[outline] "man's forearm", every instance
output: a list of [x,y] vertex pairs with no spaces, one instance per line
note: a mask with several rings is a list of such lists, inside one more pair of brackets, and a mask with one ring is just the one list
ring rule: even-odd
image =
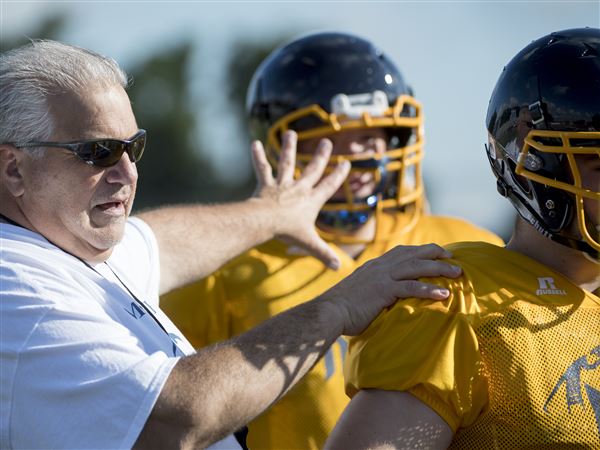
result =
[[[260,326],[236,338],[201,350],[198,354],[184,358],[175,366],[137,443],[138,447],[152,446],[166,448],[175,447],[175,443],[184,443],[184,447],[199,448],[209,445],[250,421],[277,400],[305,374],[341,333],[341,320],[323,297],[296,307],[271,319]],[[174,439],[167,442],[161,439]]]
[[313,159],[306,167],[298,179],[294,178],[296,134],[286,131],[277,171],[278,175],[274,178],[260,141],[252,143],[252,153],[258,182],[254,197],[242,202],[218,205],[175,206],[142,213],[138,216],[148,223],[154,231],[158,241],[161,261],[161,275],[160,292],[164,293],[209,275],[233,257],[275,236],[280,236],[288,238],[331,267],[339,267],[339,257],[318,235],[315,228],[315,221],[323,204],[339,187],[349,172],[349,164],[341,164],[329,174],[323,175],[331,150],[331,141],[321,140]]
[[397,247],[363,265],[350,275],[316,299],[300,305],[263,322],[260,326],[226,342],[205,348],[195,355],[181,359],[170,374],[137,443],[138,447],[169,448],[173,447],[196,448],[205,446],[232,432],[258,415],[290,389],[314,364],[339,335],[359,335],[383,309],[393,304],[397,299],[415,296],[434,299],[445,299],[449,293],[435,285],[413,280],[419,276],[433,277],[443,275],[457,278],[461,270],[437,259],[449,257],[449,253],[438,246],[432,244],[418,247]]
[[154,231],[159,247],[161,270],[161,281],[160,288],[161,294],[194,281],[210,274],[234,257],[255,246],[273,237],[273,213],[256,199],[252,198],[243,202],[215,205],[187,205],[167,207],[138,214],[138,217],[146,222]]

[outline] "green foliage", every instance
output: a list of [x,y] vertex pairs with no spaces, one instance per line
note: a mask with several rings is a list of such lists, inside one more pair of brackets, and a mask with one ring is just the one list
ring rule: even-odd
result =
[[239,123],[241,133],[248,140],[250,140],[247,122],[246,106],[245,108],[247,90],[253,74],[260,64],[284,39],[282,38],[267,42],[251,42],[247,40],[239,40],[232,47],[226,65],[229,78],[229,85],[228,95],[233,112]]
[[133,80],[128,92],[132,101],[133,109],[140,127],[148,130],[148,141],[144,157],[137,167],[140,174],[136,204],[137,209],[166,204],[210,200],[214,192],[215,181],[209,161],[203,158],[199,143],[194,142],[195,130],[195,118],[186,77],[186,70],[194,50],[191,43],[182,43],[159,54],[153,55],[138,66],[128,72]]

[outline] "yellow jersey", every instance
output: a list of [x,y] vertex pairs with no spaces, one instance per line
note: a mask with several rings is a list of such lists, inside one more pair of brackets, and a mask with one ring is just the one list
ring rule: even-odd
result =
[[[358,259],[354,260],[340,249],[333,246],[342,262],[339,271],[328,270],[318,259],[307,256],[290,254],[288,248],[284,243],[274,240],[249,251],[234,260],[204,280],[169,294],[161,299],[161,307],[196,348],[230,338],[250,329],[273,316],[321,294],[355,270],[358,266],[400,244],[415,245],[433,242],[443,245],[463,239],[482,240],[502,244],[501,238],[459,219],[423,215],[413,230],[404,234],[405,220],[401,215],[386,215],[379,219],[385,239],[368,245]],[[324,442],[349,400],[345,394],[342,368],[347,346],[345,339],[340,337],[325,355],[298,385],[265,413],[249,424],[248,445],[250,449],[321,449]]]
[[456,433],[450,448],[460,449],[487,448],[600,448],[600,298],[582,289],[557,272],[519,253],[483,243],[459,243],[447,247],[454,253],[452,261],[463,268],[463,275],[455,280],[436,278],[433,283],[446,285],[452,293],[448,300],[439,303],[414,299],[402,300],[381,314],[362,335],[350,340],[345,369],[347,393],[351,395],[364,388],[408,391],[436,411]]

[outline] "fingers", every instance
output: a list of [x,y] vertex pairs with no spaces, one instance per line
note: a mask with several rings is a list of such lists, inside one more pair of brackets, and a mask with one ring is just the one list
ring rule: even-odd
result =
[[332,144],[330,140],[326,139],[321,139],[318,145],[313,158],[303,171],[302,178],[313,187],[320,180],[329,161],[332,149]]
[[398,298],[420,298],[436,300],[445,300],[450,294],[449,290],[443,287],[434,284],[422,282],[414,280],[405,280],[407,281],[402,281],[396,284],[393,294]]
[[385,254],[385,258],[392,258],[396,261],[408,260],[414,258],[425,259],[452,258],[452,254],[441,246],[431,243],[433,244],[429,244],[414,246],[396,246]]
[[278,184],[288,184],[293,181],[295,165],[297,137],[296,133],[292,131],[286,131],[283,136],[282,143],[282,149],[281,151],[277,169],[277,180]]
[[417,258],[397,263],[390,272],[392,279],[397,280],[411,280],[423,277],[436,277],[441,276],[451,278],[459,277],[462,272],[461,268],[443,261],[426,259],[415,259]]
[[252,142],[251,147],[252,161],[254,169],[259,185],[264,185],[269,186],[273,185],[273,178],[271,165],[269,163],[265,154],[264,148],[261,142],[257,140]]
[[349,161],[344,161],[338,165],[330,174],[323,178],[315,190],[319,194],[321,202],[323,203],[331,197],[340,187],[349,174],[351,166]]
[[338,270],[341,264],[337,255],[333,250],[318,234],[314,228],[305,236],[299,236],[295,237],[295,241],[312,255],[324,263],[328,267],[334,270]]

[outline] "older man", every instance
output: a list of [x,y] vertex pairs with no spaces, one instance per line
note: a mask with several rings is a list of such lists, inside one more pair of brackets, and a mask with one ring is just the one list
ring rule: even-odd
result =
[[209,207],[195,206],[164,208],[129,218],[138,178],[136,164],[144,151],[146,132],[138,128],[126,91],[126,76],[115,62],[90,51],[50,41],[38,41],[2,55],[0,62],[0,239],[1,257],[0,280],[2,328],[0,354],[2,404],[0,448],[51,448],[204,447],[211,444],[229,448],[238,445],[230,434],[266,409],[297,382],[340,334],[358,334],[384,308],[402,296],[416,295],[440,299],[448,293],[431,285],[410,281],[418,276],[458,275],[456,268],[435,259],[449,254],[435,246],[396,249],[371,262],[316,299],[299,306],[238,337],[197,353],[158,307],[158,295],[207,274],[238,253],[277,235],[293,239],[334,267],[338,258],[319,238],[311,225],[325,200],[336,191],[349,170],[343,165],[321,180],[331,149],[331,142],[321,141],[316,155],[298,180],[294,180],[295,135],[288,132],[275,180],[258,141],[252,147],[259,183],[256,196],[242,203]]

